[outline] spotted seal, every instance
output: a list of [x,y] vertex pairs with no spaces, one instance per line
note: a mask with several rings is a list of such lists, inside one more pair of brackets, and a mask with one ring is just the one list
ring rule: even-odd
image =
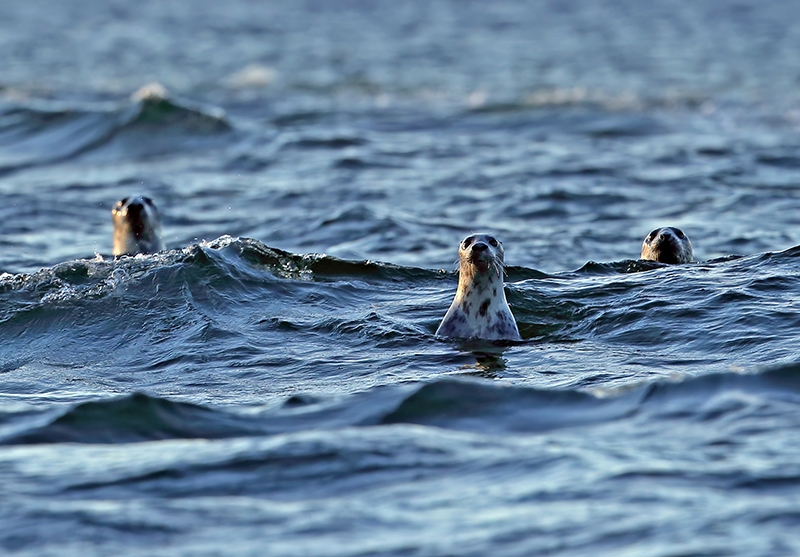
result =
[[464,239],[459,246],[459,282],[454,300],[436,332],[437,336],[459,338],[478,338],[488,340],[521,340],[517,325],[506,300],[503,284],[504,264],[504,247],[494,236],[487,234],[473,234]]
[[113,255],[117,255],[144,253],[153,253],[164,250],[165,246],[161,236],[161,225],[158,210],[150,198],[143,196],[125,197],[117,203],[112,210],[112,217],[114,225],[113,242]]
[[665,263],[678,264],[693,262],[693,252],[691,243],[689,239],[682,230],[674,227],[664,227],[653,230],[643,241],[640,259],[649,260]]

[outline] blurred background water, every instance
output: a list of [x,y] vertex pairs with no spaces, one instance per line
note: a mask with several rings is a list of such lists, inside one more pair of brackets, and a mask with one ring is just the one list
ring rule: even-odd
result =
[[[0,4],[0,547],[6,555],[159,555],[797,555],[800,399],[796,351],[800,185],[800,5],[788,1],[588,0],[267,2],[34,0]],[[506,293],[525,341],[508,347],[446,341],[432,335],[454,295],[457,242],[482,229],[503,239],[509,271]],[[115,259],[111,255],[111,208],[122,196],[149,194],[162,210],[168,253]],[[691,237],[698,263],[673,267],[637,262],[641,241],[651,229],[678,225]]]

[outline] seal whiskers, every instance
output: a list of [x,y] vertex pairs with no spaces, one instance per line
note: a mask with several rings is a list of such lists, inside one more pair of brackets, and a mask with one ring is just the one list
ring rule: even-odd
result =
[[475,234],[464,239],[459,248],[459,282],[454,300],[436,332],[438,336],[458,338],[478,338],[488,340],[521,340],[517,326],[506,300],[503,285],[505,270],[503,245],[495,238],[487,234]]

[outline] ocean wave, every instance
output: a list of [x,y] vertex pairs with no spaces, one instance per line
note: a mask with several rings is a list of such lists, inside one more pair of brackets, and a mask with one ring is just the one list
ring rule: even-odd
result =
[[481,432],[535,432],[568,427],[589,426],[622,419],[662,421],[672,419],[703,421],[744,418],[749,415],[783,411],[795,414],[800,406],[800,364],[791,364],[755,374],[720,373],[675,380],[664,380],[617,389],[573,390],[545,390],[527,387],[512,387],[481,381],[445,380],[424,385],[406,399],[392,412],[383,418],[382,423],[410,423]]
[[[0,358],[0,368],[25,374],[30,361],[35,366],[66,365],[79,367],[137,352],[136,367],[146,373],[169,366],[194,368],[207,363],[211,357],[225,361],[224,367],[246,370],[274,359],[264,353],[263,343],[285,343],[287,329],[307,339],[303,351],[311,350],[320,359],[330,352],[330,344],[354,346],[366,343],[384,348],[434,342],[429,332],[405,314],[418,307],[407,288],[436,288],[442,279],[453,280],[447,273],[368,261],[347,261],[320,254],[294,254],[266,246],[255,239],[226,237],[156,254],[68,261],[30,274],[0,274],[0,322],[6,335],[9,358]],[[376,292],[398,310],[376,309]],[[298,359],[274,356],[285,365],[298,365]]]
[[114,399],[85,402],[77,405],[43,426],[35,427],[28,431],[20,432],[3,441],[7,443],[26,444],[75,442],[86,443],[116,443],[137,442],[164,439],[195,438],[219,438],[261,433],[256,424],[230,413],[218,412],[202,406],[152,397],[139,393]]
[[[58,338],[72,345],[69,328],[83,326],[102,337],[116,329],[134,335],[138,329],[153,334],[153,322],[165,331],[155,341],[182,322],[187,342],[201,342],[197,330],[213,335],[232,327],[254,327],[280,342],[287,329],[338,342],[377,342],[380,347],[436,342],[432,334],[454,294],[456,273],[366,260],[352,261],[321,254],[296,254],[270,247],[255,239],[226,237],[156,254],[68,261],[30,274],[0,274],[0,320],[11,336],[40,331],[43,340]],[[791,298],[800,286],[793,270],[800,247],[781,252],[677,266],[667,266],[631,260],[611,263],[588,263],[576,271],[550,275],[522,267],[509,267],[506,293],[524,340],[537,345],[590,342],[609,347],[640,347],[657,359],[707,361],[709,348],[723,350],[732,364],[752,365],[757,344],[756,364],[777,357],[786,362],[779,340],[798,317],[790,304],[775,310],[774,300]],[[696,327],[682,325],[690,318]],[[248,342],[246,338],[237,338],[234,344]],[[16,347],[27,354],[26,343]],[[67,330],[55,329],[60,322]]]
[[566,428],[594,427],[606,423],[624,420],[641,425],[679,421],[694,423],[717,422],[720,426],[734,429],[745,428],[751,419],[784,415],[795,421],[800,404],[800,364],[792,364],[750,374],[732,372],[712,374],[678,380],[663,380],[613,389],[544,389],[503,384],[482,379],[447,378],[421,384],[380,387],[341,399],[294,396],[261,411],[246,413],[169,400],[140,393],[75,405],[43,424],[26,412],[22,418],[35,424],[26,429],[7,416],[0,420],[0,443],[9,444],[61,443],[124,443],[163,439],[201,438],[208,439],[274,435],[301,431],[411,424],[484,434],[532,434]]
[[[255,239],[224,236],[211,241],[206,241],[183,248],[155,254],[105,258],[99,255],[92,259],[81,259],[61,263],[34,273],[0,274],[0,293],[7,294],[14,292],[25,293],[27,301],[38,299],[43,302],[76,299],[90,299],[108,294],[122,284],[141,279],[150,273],[180,265],[196,269],[203,274],[205,268],[214,268],[233,278],[251,277],[254,270],[263,271],[280,278],[316,281],[328,281],[348,278],[370,281],[404,282],[410,280],[427,280],[443,278],[447,273],[366,260],[360,261],[345,260],[323,254],[296,254],[270,247]],[[517,276],[526,277],[531,274],[521,271]]]
[[626,91],[612,92],[600,89],[591,89],[583,87],[557,88],[540,88],[523,95],[516,102],[497,103],[487,102],[469,103],[475,112],[514,112],[526,110],[557,107],[562,108],[567,107],[600,109],[611,112],[638,112],[663,108],[687,108],[707,111],[712,110],[711,97],[688,91],[672,91],[667,94],[655,94],[643,95],[635,91]]
[[157,95],[144,95],[121,105],[100,104],[81,107],[68,107],[36,101],[21,105],[0,106],[0,171],[10,171],[31,166],[60,162],[84,156],[106,160],[118,160],[172,153],[185,149],[200,149],[204,144],[213,145],[218,138],[234,130],[221,110],[203,107]]

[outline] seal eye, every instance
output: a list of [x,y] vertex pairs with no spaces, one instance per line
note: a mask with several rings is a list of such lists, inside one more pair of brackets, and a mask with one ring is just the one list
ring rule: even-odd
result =
[[654,240],[658,233],[660,229],[655,229],[657,230],[653,230],[648,236],[648,241],[650,241]]
[[467,237],[463,242],[463,248],[465,249],[469,247],[473,241],[474,239],[474,237]]
[[685,238],[685,234],[679,229],[675,228],[674,230],[679,239],[683,239]]
[[495,238],[491,237],[489,239],[490,246],[496,247],[498,246],[498,242]]

